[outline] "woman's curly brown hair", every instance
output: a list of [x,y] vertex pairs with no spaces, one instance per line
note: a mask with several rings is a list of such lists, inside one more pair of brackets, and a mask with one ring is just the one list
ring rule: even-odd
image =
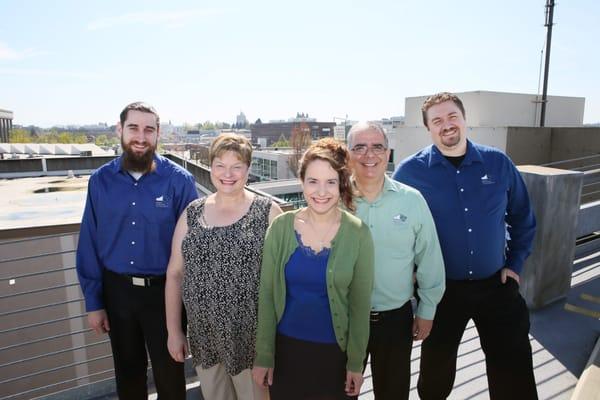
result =
[[313,161],[319,159],[329,162],[332,168],[338,173],[340,198],[344,206],[350,211],[355,211],[354,198],[354,191],[350,180],[351,172],[349,168],[349,154],[346,145],[332,138],[329,137],[318,140],[309,147],[303,155],[301,160],[298,174],[301,180],[304,181],[306,170],[309,164]]

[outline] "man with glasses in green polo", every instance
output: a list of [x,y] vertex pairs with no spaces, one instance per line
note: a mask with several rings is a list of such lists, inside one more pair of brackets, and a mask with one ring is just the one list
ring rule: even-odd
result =
[[[387,135],[382,126],[376,123],[365,122],[354,125],[349,132],[347,140],[351,153],[351,164],[353,171],[353,181],[358,192],[356,214],[370,227],[375,247],[375,277],[372,298],[370,335],[366,358],[370,354],[375,400],[404,399],[409,398],[411,353],[413,340],[424,340],[429,335],[437,305],[442,297],[445,286],[445,278],[443,260],[433,220],[426,202],[417,190],[388,178],[385,174],[390,153]],[[419,301],[414,315],[411,300],[414,293],[414,279],[418,285],[417,293]]]

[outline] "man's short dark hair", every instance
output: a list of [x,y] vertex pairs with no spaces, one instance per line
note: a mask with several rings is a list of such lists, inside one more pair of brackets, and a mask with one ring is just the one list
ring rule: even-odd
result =
[[433,95],[427,98],[423,104],[421,109],[422,113],[423,122],[426,127],[428,127],[427,122],[427,113],[428,109],[435,105],[448,101],[452,101],[460,110],[464,119],[466,115],[463,103],[458,96],[448,92],[442,92]]
[[137,111],[153,114],[156,118],[157,130],[159,129],[160,123],[160,119],[158,114],[154,107],[144,102],[134,102],[129,104],[124,108],[120,114],[120,122],[122,126],[124,125],[128,115],[128,112],[132,110]]

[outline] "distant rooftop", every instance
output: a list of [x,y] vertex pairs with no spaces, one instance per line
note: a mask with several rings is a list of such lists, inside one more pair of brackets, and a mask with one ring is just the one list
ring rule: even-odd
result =
[[89,176],[74,177],[46,177],[11,179],[0,179],[0,229],[7,229],[67,224],[80,222],[85,204]]
[[48,155],[71,156],[76,156],[87,153],[94,156],[101,156],[112,155],[112,153],[107,151],[92,143],[85,143],[81,144],[75,143],[59,143],[55,144],[45,143],[0,143],[0,153],[18,154],[25,155]]

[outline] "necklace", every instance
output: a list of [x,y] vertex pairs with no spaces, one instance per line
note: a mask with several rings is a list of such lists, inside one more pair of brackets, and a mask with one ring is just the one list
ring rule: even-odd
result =
[[306,219],[317,239],[318,247],[317,251],[321,251],[325,246],[326,243],[325,240],[329,235],[332,231],[333,227],[336,226],[339,219],[339,211],[332,221],[329,226],[326,230],[324,234],[319,237],[319,232],[316,227],[313,221],[312,215],[310,213],[308,209],[306,211],[307,218]]

